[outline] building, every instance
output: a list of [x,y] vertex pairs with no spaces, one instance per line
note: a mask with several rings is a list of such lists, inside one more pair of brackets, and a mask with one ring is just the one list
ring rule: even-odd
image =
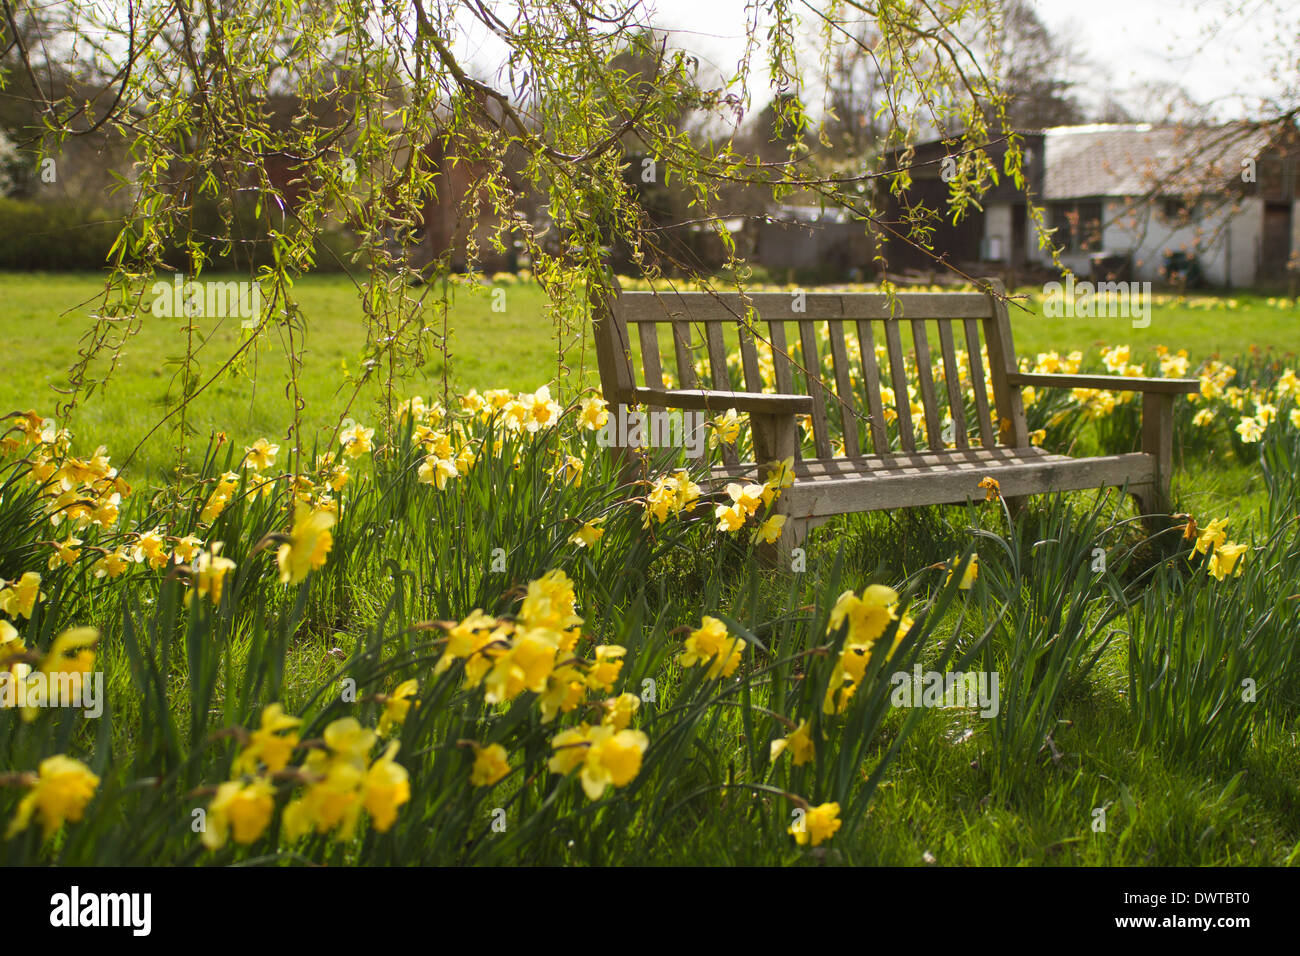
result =
[[[1281,281],[1300,263],[1300,147],[1295,130],[1280,134],[1246,124],[1206,127],[1101,124],[1052,128],[1024,135],[1026,183],[1067,268],[1081,276],[1093,275],[1095,261],[1110,277],[1163,282],[1184,278],[1227,288]],[[1043,248],[1039,229],[1029,218],[1024,197],[1004,178],[955,226],[949,218],[933,235],[934,252],[949,263],[985,272],[998,270],[1015,276],[1027,268],[1052,266],[1050,250]],[[903,200],[942,210],[948,191],[938,172],[947,147],[939,141],[916,147],[912,187]],[[935,260],[894,240],[887,242],[891,271],[932,267]],[[886,209],[897,213],[900,200],[889,196]],[[994,163],[1001,165],[1001,149],[990,149]]]

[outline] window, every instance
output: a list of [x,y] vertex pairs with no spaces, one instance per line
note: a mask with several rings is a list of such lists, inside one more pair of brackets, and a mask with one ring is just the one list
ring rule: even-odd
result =
[[1165,197],[1161,203],[1161,210],[1163,218],[1167,223],[1177,224],[1186,222],[1195,214],[1198,204],[1196,200],[1183,197]]
[[1065,252],[1091,252],[1101,249],[1101,204],[1097,201],[1076,203],[1057,203],[1052,205],[1050,226],[1055,230],[1055,240]]

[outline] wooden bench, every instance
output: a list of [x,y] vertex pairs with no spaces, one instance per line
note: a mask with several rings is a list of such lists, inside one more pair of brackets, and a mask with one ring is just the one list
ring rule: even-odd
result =
[[[1197,380],[1023,373],[1018,368],[1003,286],[996,280],[985,280],[987,292],[896,294],[893,313],[886,294],[770,293],[740,294],[623,292],[616,286],[593,297],[595,342],[604,397],[615,412],[618,405],[749,413],[755,462],[740,462],[732,449],[712,474],[718,481],[765,478],[762,465],[794,456],[795,483],[778,499],[777,510],[787,516],[781,551],[801,543],[810,527],[841,513],[982,500],[981,480],[991,476],[1011,503],[1030,494],[1127,485],[1144,517],[1156,524],[1170,509],[1174,401],[1178,395],[1198,391]],[[1134,391],[1142,393],[1141,452],[1086,458],[1052,454],[1031,444],[1021,393],[1022,386]],[[924,429],[924,448],[918,446],[908,393],[902,326],[909,326]],[[681,388],[665,388],[659,348],[671,340]],[[968,422],[966,395],[960,383],[958,339],[964,341],[975,422]],[[727,366],[727,331],[739,345],[742,387],[733,382]],[[798,417],[811,416],[813,456],[803,457]],[[881,392],[885,380],[897,397],[892,437]],[[774,391],[765,391],[759,351],[769,349]],[[631,336],[638,337],[644,383],[636,384]],[[697,381],[695,355],[702,341],[709,382]],[[796,325],[802,363],[787,346],[787,325]],[[931,370],[936,341],[942,368],[942,388]],[[860,365],[860,386],[854,387],[850,353]],[[822,360],[829,351],[833,382],[823,375]],[[877,360],[877,343],[883,343],[888,373]],[[833,447],[832,432],[842,433],[842,448]],[[980,345],[987,347],[986,369]]]

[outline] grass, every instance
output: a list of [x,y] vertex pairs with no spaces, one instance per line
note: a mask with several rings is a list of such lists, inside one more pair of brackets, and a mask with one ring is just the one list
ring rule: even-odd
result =
[[[440,290],[410,290],[416,296],[427,293],[428,327],[422,357],[407,360],[394,380],[403,393],[430,396],[499,387],[531,390],[561,377],[554,324],[545,295],[532,283],[504,285],[504,311],[495,311],[486,289],[452,288],[448,322],[449,362],[432,344],[442,329],[442,311],[435,303]],[[1241,295],[1182,299],[1157,297],[1149,328],[1133,329],[1128,319],[1047,319],[1035,299],[1025,300],[1034,314],[1010,310],[1019,354],[1094,349],[1100,343],[1130,343],[1138,362],[1156,345],[1186,350],[1195,361],[1218,353],[1228,357],[1257,342],[1284,354],[1300,351],[1300,320],[1293,302],[1289,309],[1266,297]],[[89,310],[104,282],[94,274],[9,274],[0,275],[5,308],[0,317],[0,339],[19,344],[0,383],[0,408],[52,412],[90,324]],[[350,381],[366,359],[367,332],[356,287],[345,276],[313,276],[300,280],[294,291],[308,322],[298,383],[305,399],[304,434],[306,442],[326,437],[349,407],[358,419],[373,420],[382,389],[372,383],[354,401]],[[67,423],[79,435],[93,435],[121,455],[136,447],[179,395],[178,364],[186,352],[182,321],[145,315],[138,333],[130,338],[105,391],[86,400]],[[264,340],[235,376],[217,380],[189,414],[194,436],[186,443],[190,462],[213,430],[223,430],[241,442],[263,435],[283,435],[291,421],[285,344],[277,333]],[[197,352],[200,380],[206,381],[238,346],[238,322],[228,320],[201,331],[207,338]],[[160,477],[176,460],[177,434],[164,428],[148,441],[134,463],[136,472]],[[590,342],[571,330],[564,364],[569,383],[596,384]],[[669,343],[663,341],[665,368],[674,367]]]

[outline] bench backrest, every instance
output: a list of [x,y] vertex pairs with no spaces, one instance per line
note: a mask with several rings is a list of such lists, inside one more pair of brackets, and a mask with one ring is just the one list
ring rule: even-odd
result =
[[[614,291],[596,301],[596,348],[605,400],[628,403],[636,380],[630,339],[637,337],[646,387],[664,387],[660,348],[671,340],[677,368],[677,388],[737,391],[727,364],[726,329],[739,341],[741,391],[764,392],[763,366],[768,362],[776,393],[813,396],[812,431],[817,458],[833,458],[832,431],[841,431],[845,456],[890,453],[882,385],[894,391],[899,443],[904,453],[917,451],[908,391],[901,326],[907,322],[927,447],[934,450],[971,448],[959,353],[962,341],[973,398],[975,439],[983,446],[1027,446],[1029,442],[1020,392],[1006,377],[1018,369],[1002,285],[987,279],[990,293],[897,293],[892,302],[884,293],[753,293],[742,299],[738,293]],[[787,325],[796,325],[799,356],[788,344]],[[704,381],[697,376],[696,356],[702,340]],[[991,389],[1000,427],[994,427],[987,393]],[[889,371],[876,355],[879,345]],[[954,426],[945,436],[945,419]],[[987,347],[986,368],[980,346]],[[943,381],[936,384],[935,364]]]

